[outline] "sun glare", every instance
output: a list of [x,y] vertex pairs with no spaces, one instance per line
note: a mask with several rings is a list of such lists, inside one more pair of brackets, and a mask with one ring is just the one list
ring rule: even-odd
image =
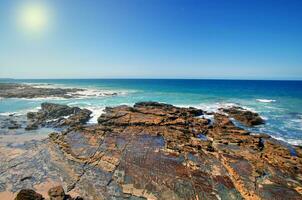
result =
[[25,33],[34,34],[39,34],[45,31],[49,26],[50,16],[49,11],[45,5],[37,3],[32,3],[30,4],[25,4],[19,8],[18,15],[18,23],[20,27]]

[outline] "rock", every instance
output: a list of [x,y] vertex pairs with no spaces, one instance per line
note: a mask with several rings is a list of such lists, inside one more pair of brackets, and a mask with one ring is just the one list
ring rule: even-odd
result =
[[[21,128],[21,125],[16,122],[17,121],[11,120],[10,120],[9,124],[8,129],[17,129]],[[14,116],[9,116],[12,117]]]
[[14,83],[0,83],[0,98],[25,98],[29,99],[38,98],[42,98],[55,97],[67,99],[74,98],[78,98],[92,96],[115,96],[119,94],[115,92],[109,93],[111,92],[103,92],[96,93],[94,90],[94,94],[89,95],[87,92],[88,89],[74,88],[61,88],[45,87],[41,87],[41,85],[37,84],[38,85],[33,85]]
[[263,119],[258,115],[260,114],[241,108],[242,107],[232,106],[234,107],[226,108],[220,108],[219,110],[224,112],[228,114],[229,116],[234,118],[243,124],[247,126],[251,126],[263,124],[265,123]]
[[50,103],[43,103],[41,104],[41,108],[42,109],[37,112],[31,112],[27,113],[27,117],[29,121],[28,125],[25,130],[31,130],[36,129],[40,126],[60,127],[65,126],[72,126],[81,124],[85,124],[90,118],[90,116],[92,112],[86,109],[81,109],[77,107],[70,107],[65,105]]
[[38,124],[36,123],[32,123],[34,122],[30,123],[25,127],[25,130],[29,130],[27,131],[31,130],[35,130],[39,128]]
[[[67,118],[65,124],[68,128],[56,133],[50,134],[48,139],[41,144],[35,144],[31,147],[26,147],[31,150],[14,159],[3,159],[10,161],[1,167],[0,181],[5,180],[0,186],[7,188],[14,184],[12,191],[21,184],[29,183],[34,185],[50,179],[63,181],[68,191],[77,191],[85,199],[177,199],[266,199],[302,199],[302,147],[289,146],[264,134],[255,134],[235,125],[228,115],[213,112],[213,122],[199,116],[204,112],[194,108],[182,108],[167,104],[152,102],[141,102],[131,106],[107,107],[102,115],[98,119],[98,124],[92,125],[83,125],[81,119],[86,119],[89,113],[83,109],[74,114],[84,118]],[[40,180],[27,179],[14,185],[16,179],[15,170],[21,175],[28,174]],[[51,196],[69,198],[62,188],[58,187],[51,192]],[[31,116],[43,116],[37,112]],[[52,110],[56,110],[54,106],[50,106]],[[14,168],[4,168],[10,165]],[[63,123],[65,119],[58,122]]]
[[78,113],[81,109],[77,107],[70,107],[65,105],[50,103],[42,103],[41,106],[42,117],[44,117],[47,119],[55,119],[60,117],[67,116]]
[[41,194],[37,193],[33,190],[29,189],[24,189],[20,190],[15,199],[16,200],[42,200],[44,199]]
[[[67,193],[66,195],[62,186],[55,186],[57,187],[50,188],[48,192],[49,198],[49,200],[83,200],[83,198],[78,196],[73,198],[69,195]],[[44,200],[45,198],[40,194],[31,189],[24,189],[20,190],[15,199],[16,200]]]
[[10,83],[0,83],[0,97],[5,98],[39,98],[52,97],[71,98],[76,96],[78,91],[79,92],[84,91],[83,89],[71,88],[44,88],[46,87],[41,88],[29,85],[24,84]]
[[65,198],[65,194],[64,190],[62,186],[56,186],[58,187],[54,187],[50,189],[49,188],[48,194],[50,198],[50,200],[64,200]]
[[84,124],[92,117],[90,115],[93,113],[89,110],[87,109],[83,109],[79,111],[76,114],[72,115],[68,118],[61,121],[60,126],[73,126],[77,125]]
[[[17,115],[10,115],[6,116],[4,115],[0,115],[0,126],[1,132],[0,134],[14,134],[18,132],[18,133],[22,132],[21,128],[25,127],[27,122],[26,123],[26,118],[25,116]],[[16,130],[17,129],[19,130]]]

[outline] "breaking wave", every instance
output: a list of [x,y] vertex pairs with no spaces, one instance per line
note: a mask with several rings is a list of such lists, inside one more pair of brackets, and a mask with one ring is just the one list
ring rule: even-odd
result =
[[276,100],[270,99],[256,99],[256,101],[264,103],[269,103],[276,102]]

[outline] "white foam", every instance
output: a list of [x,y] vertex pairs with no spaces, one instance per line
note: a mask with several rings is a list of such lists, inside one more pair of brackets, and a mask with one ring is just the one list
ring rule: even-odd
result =
[[256,101],[264,103],[269,103],[276,102],[276,100],[270,99],[256,99]]
[[[72,87],[60,84],[39,83],[38,83],[24,83],[25,85],[29,85],[36,88],[51,88],[55,89],[59,88],[64,89],[80,89],[81,91],[70,92],[66,94],[72,96],[73,99],[81,99],[99,97],[104,97],[120,95],[126,95],[131,92],[137,92],[134,90],[110,90],[104,89],[90,88]],[[39,98],[23,98],[21,99],[28,100],[63,100],[67,98],[61,97],[41,97]]]
[[30,87],[39,88],[71,88],[69,87],[68,87],[58,84],[42,83],[23,83],[21,84],[32,86]]
[[280,140],[284,142],[288,143],[292,145],[302,145],[302,140],[300,139],[286,139],[282,137],[279,137],[271,135],[274,139]]
[[93,112],[92,113],[91,116],[93,117],[87,122],[90,124],[97,124],[98,122],[97,120],[100,115],[104,113],[104,111],[105,107],[84,107],[87,109]]
[[68,93],[69,95],[74,96],[76,97],[74,98],[83,98],[100,97],[113,96],[123,94],[117,91],[105,90],[93,89],[83,88],[83,90],[81,91],[72,92]]
[[0,113],[0,115],[5,116],[13,115],[18,116],[25,115],[29,112],[36,112],[42,107],[34,107],[36,108],[26,109],[20,110],[16,112],[6,112]]
[[123,92],[115,91],[98,90],[92,89],[84,89],[83,91],[71,92],[67,93],[67,95],[70,95],[70,98],[58,97],[53,96],[45,97],[26,98],[9,98],[12,99],[19,99],[33,101],[37,101],[54,100],[59,100],[78,99],[85,99],[89,98],[106,97],[119,96],[128,94],[128,92],[124,91]]
[[204,110],[204,111],[213,112],[220,112],[219,109],[220,108],[228,108],[236,106],[239,106],[247,110],[249,110],[255,112],[257,112],[254,109],[249,107],[240,105],[236,103],[226,102],[219,102],[215,103],[209,103],[205,104],[203,103],[199,104],[183,105],[177,105],[175,106],[182,107],[192,107]]
[[92,106],[92,103],[86,102],[74,101],[66,104],[69,106],[81,106],[79,107],[84,106]]
[[66,98],[60,97],[37,97],[33,98],[10,98],[13,99],[20,99],[30,101],[40,101],[55,100],[66,100]]

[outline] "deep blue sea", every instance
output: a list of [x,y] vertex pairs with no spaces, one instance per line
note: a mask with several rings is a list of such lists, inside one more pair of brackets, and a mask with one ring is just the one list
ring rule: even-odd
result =
[[[94,116],[90,123],[96,122],[97,117],[101,114],[103,109],[107,106],[113,106],[123,104],[132,105],[136,102],[143,101],[156,101],[173,104],[179,106],[192,106],[206,110],[213,111],[220,107],[234,105],[238,105],[258,112],[262,117],[266,119],[266,124],[254,128],[253,131],[268,133],[274,137],[288,142],[292,144],[302,144],[302,81],[271,81],[249,80],[187,80],[165,79],[78,79],[53,80],[25,80],[8,80],[4,82],[15,82],[32,84],[38,87],[66,87],[85,88],[89,90],[83,92],[79,98],[69,99],[48,98],[46,99],[0,99],[0,114],[4,115],[10,113],[25,113],[31,110],[37,110],[42,102],[53,102],[88,108],[94,112]],[[114,97],[108,94],[117,93]]]

